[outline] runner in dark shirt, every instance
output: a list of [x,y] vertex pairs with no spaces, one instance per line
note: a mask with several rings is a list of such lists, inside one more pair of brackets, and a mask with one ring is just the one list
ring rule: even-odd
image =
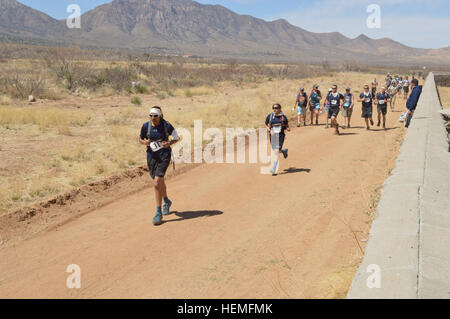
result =
[[335,134],[339,135],[340,134],[339,129],[339,125],[337,121],[337,117],[339,113],[341,101],[345,100],[343,95],[342,94],[337,92],[337,85],[333,85],[332,88],[332,92],[327,95],[327,100],[329,104],[328,118],[331,119],[331,126],[335,128]]
[[284,157],[284,158],[288,158],[288,149],[283,149],[283,146],[285,138],[285,131],[290,132],[290,129],[287,117],[282,113],[281,109],[281,105],[277,103],[272,106],[273,112],[269,114],[266,118],[265,123],[267,130],[270,134],[270,138],[272,150],[272,168],[270,172],[274,177],[277,173],[278,166],[279,160],[279,156],[280,150]]
[[365,84],[364,88],[364,92],[361,93],[359,97],[358,102],[362,102],[362,118],[366,119],[365,120],[367,130],[370,130],[369,121],[370,119],[370,125],[374,125],[373,119],[372,118],[372,114],[373,98],[372,94],[369,90],[369,86]]
[[376,95],[377,108],[378,116],[378,121],[377,126],[379,127],[381,123],[381,114],[383,118],[383,128],[386,129],[386,123],[387,105],[391,100],[390,95],[386,92],[386,88],[382,87],[380,92]]

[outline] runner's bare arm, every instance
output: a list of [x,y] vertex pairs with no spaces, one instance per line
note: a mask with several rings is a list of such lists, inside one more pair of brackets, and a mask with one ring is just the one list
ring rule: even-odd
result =
[[139,140],[140,144],[142,144],[148,146],[149,146],[151,141],[148,139],[141,139],[139,136]]

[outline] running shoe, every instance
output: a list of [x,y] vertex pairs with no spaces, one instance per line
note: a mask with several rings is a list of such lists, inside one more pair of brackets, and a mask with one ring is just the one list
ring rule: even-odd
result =
[[381,124],[380,120],[378,120],[377,126],[379,127]]
[[300,127],[300,123],[297,123],[297,127]]
[[285,159],[288,157],[288,149],[283,149],[282,152]]
[[155,217],[154,216],[152,223],[153,221],[153,225],[158,226],[156,225],[161,225],[162,223],[162,221],[163,217],[161,212],[156,212]]
[[167,203],[165,201],[162,207],[162,214],[165,215],[169,215],[170,213],[170,208],[172,204],[172,203],[169,199]]
[[370,118],[370,122],[372,126],[374,125],[374,121],[371,119]]

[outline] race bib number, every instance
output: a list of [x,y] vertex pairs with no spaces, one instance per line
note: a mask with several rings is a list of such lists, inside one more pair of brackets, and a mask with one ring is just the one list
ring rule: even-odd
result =
[[370,103],[371,101],[371,99],[370,98],[366,98],[365,101],[366,103]]
[[151,142],[150,145],[151,150],[154,152],[156,152],[163,148],[160,142]]
[[273,134],[277,134],[281,133],[281,129],[282,129],[281,125],[276,125],[278,126],[273,126],[272,128],[272,132]]
[[379,100],[379,104],[384,104],[385,102],[385,100]]
[[331,105],[337,105],[337,100],[332,100],[331,103]]

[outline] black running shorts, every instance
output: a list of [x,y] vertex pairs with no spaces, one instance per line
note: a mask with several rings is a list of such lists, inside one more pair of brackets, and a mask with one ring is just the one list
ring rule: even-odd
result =
[[328,113],[328,117],[329,119],[334,116],[336,118],[338,115],[340,111],[340,108],[338,107],[329,107]]
[[149,170],[150,175],[153,179],[156,177],[164,177],[169,166],[171,161],[171,151],[163,151],[165,152],[161,152],[158,156],[152,155],[149,151],[147,154],[147,162]]
[[372,106],[367,107],[363,106],[362,107],[362,118],[371,118],[372,116]]
[[281,150],[283,146],[285,137],[285,134],[273,134],[275,135],[270,135],[270,139],[272,148],[274,150]]
[[387,113],[387,104],[378,104],[377,107],[378,112],[380,112],[384,115],[388,114]]

